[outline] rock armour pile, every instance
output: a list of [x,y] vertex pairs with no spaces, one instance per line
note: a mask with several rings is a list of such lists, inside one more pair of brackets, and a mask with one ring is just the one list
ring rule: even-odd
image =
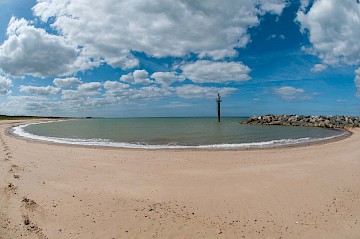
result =
[[292,115],[275,115],[270,114],[262,116],[253,116],[241,122],[243,124],[251,124],[272,125],[295,126],[317,127],[332,128],[347,128],[360,127],[360,117],[348,116],[314,116]]

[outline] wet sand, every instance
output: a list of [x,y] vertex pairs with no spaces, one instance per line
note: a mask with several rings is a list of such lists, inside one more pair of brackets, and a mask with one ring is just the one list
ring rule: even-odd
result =
[[0,238],[156,238],[355,238],[360,238],[360,129],[351,130],[353,134],[346,139],[303,147],[277,148],[257,150],[206,151],[198,150],[148,150],[81,147],[41,143],[14,137],[6,134],[6,130],[13,122],[0,120]]

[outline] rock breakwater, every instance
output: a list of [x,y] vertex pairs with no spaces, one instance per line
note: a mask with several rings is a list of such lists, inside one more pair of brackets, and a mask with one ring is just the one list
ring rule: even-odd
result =
[[317,127],[332,128],[347,128],[360,127],[360,117],[348,116],[314,116],[292,115],[277,115],[267,114],[269,115],[257,116],[253,116],[241,122],[241,124],[253,124],[272,125],[295,126]]

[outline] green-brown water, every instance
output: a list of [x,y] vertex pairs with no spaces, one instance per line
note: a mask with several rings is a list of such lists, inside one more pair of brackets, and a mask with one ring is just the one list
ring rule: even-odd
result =
[[243,125],[238,123],[244,118],[238,118],[223,118],[222,122],[218,123],[216,118],[135,118],[113,119],[94,119],[72,120],[28,125],[19,127],[15,129],[15,133],[27,137],[37,139],[63,143],[120,147],[141,148],[179,148],[184,147],[207,148],[261,147],[291,144],[302,143],[335,137],[341,135],[341,131],[319,128],[252,125]]

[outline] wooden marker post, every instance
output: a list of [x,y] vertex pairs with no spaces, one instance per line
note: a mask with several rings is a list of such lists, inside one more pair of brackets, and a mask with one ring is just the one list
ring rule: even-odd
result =
[[221,98],[220,94],[218,92],[217,104],[218,118],[218,122],[222,121],[221,120],[221,112],[220,108]]

